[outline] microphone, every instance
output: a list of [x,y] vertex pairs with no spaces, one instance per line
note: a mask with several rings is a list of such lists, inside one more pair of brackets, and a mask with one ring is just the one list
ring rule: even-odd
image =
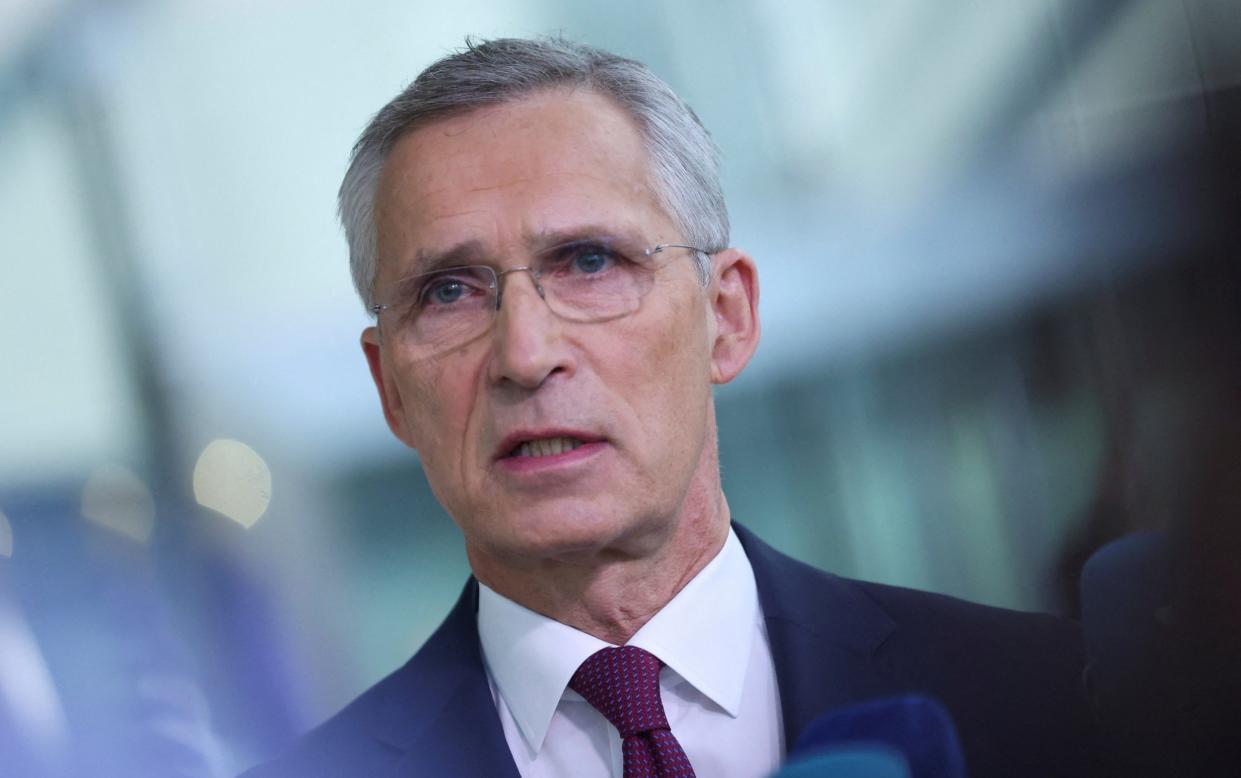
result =
[[895,752],[880,745],[843,747],[797,759],[783,766],[772,778],[912,778],[906,760]]
[[956,730],[947,711],[941,703],[927,696],[910,694],[852,705],[821,716],[809,724],[792,750],[789,761],[773,778],[961,778],[966,776],[964,758]]
[[1175,670],[1178,636],[1174,624],[1172,559],[1166,534],[1142,531],[1103,545],[1086,563],[1081,576],[1082,625],[1087,657],[1086,685],[1099,726],[1102,751],[1114,773],[1137,778],[1193,774],[1186,761],[1188,755],[1176,700],[1178,683]]
[[1193,565],[1200,564],[1204,549],[1178,546],[1173,535],[1141,531],[1105,545],[1088,560],[1081,577],[1082,624],[1087,653],[1086,683],[1099,725],[1104,756],[1116,774],[1134,777],[1241,775],[1241,747],[1235,730],[1240,712],[1241,671],[1236,668],[1236,639],[1210,633],[1206,640],[1201,636],[1208,617],[1193,609],[1214,594],[1190,583]]

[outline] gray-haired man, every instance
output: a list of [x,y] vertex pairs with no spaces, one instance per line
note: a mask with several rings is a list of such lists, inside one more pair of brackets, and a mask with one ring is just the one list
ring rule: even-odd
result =
[[839,579],[783,557],[733,523],[720,482],[712,386],[730,381],[744,368],[759,342],[757,271],[753,259],[730,245],[715,146],[688,106],[640,63],[560,40],[494,40],[440,60],[379,112],[358,143],[340,195],[357,291],[378,320],[361,338],[388,425],[399,439],[418,452],[429,484],[463,534],[473,575],[453,613],[414,658],[257,775],[762,776],[776,769],[809,720],[835,706],[901,692],[922,692],[942,699],[957,722],[974,775],[1081,775],[1086,717],[1077,685],[1082,657],[1075,629],[1052,619],[989,609],[931,595]]

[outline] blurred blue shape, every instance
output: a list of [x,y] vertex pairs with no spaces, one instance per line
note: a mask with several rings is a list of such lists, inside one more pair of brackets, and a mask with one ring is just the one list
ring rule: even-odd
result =
[[882,746],[859,745],[816,755],[792,762],[779,770],[771,778],[911,778],[906,761],[892,749]]

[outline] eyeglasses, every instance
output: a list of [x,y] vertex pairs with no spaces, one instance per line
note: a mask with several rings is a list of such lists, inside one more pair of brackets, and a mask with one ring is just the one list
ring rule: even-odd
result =
[[685,249],[697,255],[710,256],[705,250],[685,244],[660,244],[642,250],[628,251],[619,242],[603,239],[585,239],[551,247],[537,255],[532,264],[500,271],[488,265],[455,266],[415,275],[397,283],[392,301],[369,308],[375,315],[389,314],[379,322],[385,333],[397,338],[404,346],[431,353],[465,344],[489,330],[502,304],[503,288],[501,280],[514,273],[529,273],[536,292],[558,316],[573,322],[601,322],[635,313],[655,283],[657,272],[668,263],[654,259],[672,249]]

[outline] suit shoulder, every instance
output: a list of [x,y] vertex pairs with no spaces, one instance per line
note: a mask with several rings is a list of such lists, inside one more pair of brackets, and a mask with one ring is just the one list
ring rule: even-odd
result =
[[408,662],[373,685],[333,716],[298,739],[275,760],[245,773],[243,778],[331,778],[347,776],[384,774],[404,756],[411,742],[444,705],[466,687],[478,695],[486,693],[486,683],[474,621],[477,587],[471,578],[448,617]]
[[961,730],[963,742],[980,774],[992,774],[986,765],[1001,765],[1021,753],[1027,761],[1045,760],[1041,770],[1048,775],[1083,775],[1092,773],[1094,725],[1082,680],[1086,657],[1078,624],[1046,614],[1023,612],[962,601],[948,596],[869,583],[858,585],[886,611],[898,625],[875,657],[902,687],[931,694],[945,702]]
[[933,655],[935,649],[980,650],[1016,657],[1045,651],[1070,662],[1084,661],[1078,625],[1054,616],[983,605],[940,594],[842,577],[783,555],[740,526],[734,525],[751,561],[766,618],[791,620],[839,637],[856,648],[867,651],[890,636],[899,644],[917,644]]
[[242,778],[291,778],[296,775],[314,778],[377,772],[398,757],[400,752],[386,746],[374,737],[382,725],[383,713],[389,701],[405,685],[401,676],[409,668],[408,664],[373,685],[335,714],[300,737],[273,761],[257,766],[243,774]]
[[[774,651],[796,669],[797,687],[786,681],[780,692],[792,691],[793,711],[804,719],[822,712],[824,698],[836,705],[897,695],[921,693],[945,704],[959,732],[973,775],[1076,776],[1091,774],[1093,758],[1093,725],[1082,682],[1084,654],[1078,625],[1049,615],[1022,612],[973,603],[939,594],[843,578],[789,558],[743,531],[739,531],[750,557]],[[823,665],[834,669],[833,674],[818,671]]]
[[852,582],[878,605],[908,634],[924,641],[927,645],[968,643],[982,650],[1004,648],[1020,654],[1034,652],[1042,654],[1051,648],[1068,660],[1080,662],[1084,659],[1080,629],[1076,623],[1049,614],[1021,611],[976,603],[941,594],[876,583],[856,581]]

